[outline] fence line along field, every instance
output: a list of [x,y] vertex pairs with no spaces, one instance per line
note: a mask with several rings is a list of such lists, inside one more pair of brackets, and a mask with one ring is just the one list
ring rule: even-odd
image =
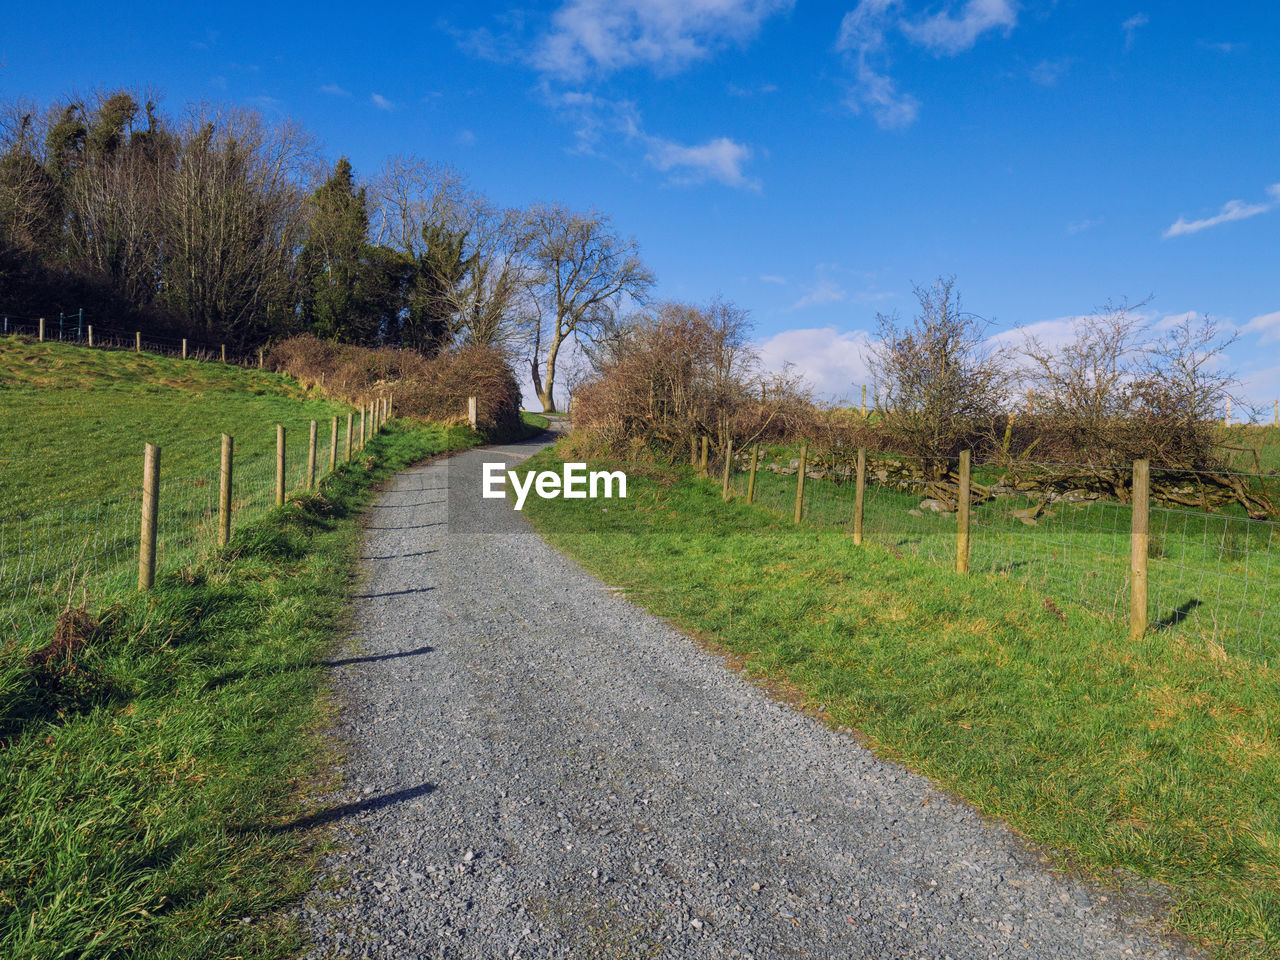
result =
[[[1149,511],[1145,568],[1148,584],[1147,623],[1155,638],[1201,637],[1231,651],[1273,660],[1280,657],[1280,523],[1223,512],[1205,512],[1153,501]],[[1129,613],[1133,508],[1130,504],[1076,490],[1052,497],[1000,485],[999,468],[975,463],[974,475],[993,485],[994,495],[973,498],[967,543],[967,571],[1001,575],[1043,591],[1042,603],[1051,607],[1055,598],[1079,602],[1105,616],[1120,618]],[[751,445],[725,458],[712,455],[703,470],[723,482],[729,494],[814,525],[838,527],[854,533],[857,498],[855,470],[831,460],[807,460],[802,474],[799,447]],[[867,453],[860,538],[940,564],[956,564],[958,502],[936,498],[924,476],[945,472],[948,465],[939,461],[927,472],[925,459]],[[1264,494],[1280,489],[1280,478],[1257,474],[1234,474],[1241,484]],[[1195,476],[1183,479],[1194,490]]]
[[[138,354],[107,353],[48,343],[28,343],[11,337],[0,339],[0,392],[6,412],[6,433],[0,444],[0,633],[7,648],[31,649],[48,642],[60,610],[91,597],[131,587],[138,582],[142,535],[144,446],[160,447],[158,499],[155,515],[155,560],[162,569],[189,562],[218,541],[223,434],[234,437],[229,507],[236,526],[260,516],[277,503],[281,491],[304,489],[358,449],[373,430],[375,409],[360,410],[310,396],[288,377],[229,366]],[[281,426],[285,441],[282,461],[278,441]]]

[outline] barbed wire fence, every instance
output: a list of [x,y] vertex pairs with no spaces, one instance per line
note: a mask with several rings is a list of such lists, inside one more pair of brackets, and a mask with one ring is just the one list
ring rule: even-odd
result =
[[[1200,511],[1147,498],[1148,476],[1162,478],[1160,468],[1143,462],[1129,503],[1083,489],[1049,492],[1001,483],[1001,465],[973,463],[966,484],[982,478],[982,494],[972,489],[966,519],[958,496],[939,496],[939,477],[954,485],[958,471],[955,459],[898,456],[864,451],[861,484],[855,456],[813,458],[807,448],[750,445],[728,452],[713,449],[700,460],[709,479],[722,483],[726,496],[747,501],[795,522],[847,531],[855,542],[877,544],[893,553],[971,573],[1003,576],[1037,592],[1043,608],[1059,613],[1054,600],[1072,600],[1107,618],[1130,618],[1131,634],[1156,641],[1195,636],[1229,651],[1273,662],[1280,658],[1280,522],[1227,513]],[[1231,473],[1239,482],[1264,491],[1278,479],[1266,474]],[[1194,485],[1210,475],[1179,469],[1179,481]],[[1033,474],[1037,468],[1062,472],[1063,464],[1025,464]]]
[[[70,487],[22,487],[20,492],[0,488],[0,648],[30,652],[50,643],[60,613],[90,598],[117,596],[134,589],[150,589],[156,572],[172,571],[194,563],[214,550],[233,531],[258,519],[295,492],[318,489],[323,477],[355,458],[392,415],[392,398],[385,396],[332,421],[292,420],[276,425],[276,447],[238,458],[236,442],[219,436],[205,440],[207,467],[165,472],[163,450],[150,444],[121,463],[122,474],[110,493],[93,499],[75,499]],[[0,456],[0,471],[23,471],[24,461],[62,456],[73,466],[78,455],[72,452],[25,454],[9,451]]]

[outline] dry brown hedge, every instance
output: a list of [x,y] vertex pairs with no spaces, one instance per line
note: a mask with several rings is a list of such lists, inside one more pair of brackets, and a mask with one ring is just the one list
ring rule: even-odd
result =
[[393,396],[397,414],[446,423],[466,420],[468,396],[478,397],[478,427],[493,436],[512,432],[519,428],[520,391],[506,356],[500,351],[484,347],[466,347],[441,353],[429,358],[415,350],[386,347],[374,349],[330,342],[305,334],[281,342],[269,348],[264,359],[270,369],[294,376],[305,388],[319,388],[329,395],[355,405],[376,397]]

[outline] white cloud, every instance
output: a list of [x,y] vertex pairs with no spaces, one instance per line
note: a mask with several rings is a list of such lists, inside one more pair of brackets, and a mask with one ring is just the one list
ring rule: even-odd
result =
[[1266,191],[1271,200],[1258,203],[1249,203],[1239,200],[1229,200],[1216,215],[1202,219],[1189,221],[1182,216],[1163,232],[1165,239],[1194,233],[1226,223],[1250,218],[1270,211],[1280,204],[1280,182],[1268,187]]
[[937,52],[953,56],[972,48],[983,33],[995,30],[1003,30],[1006,36],[1016,24],[1016,8],[1012,0],[968,0],[957,17],[945,9],[916,23],[904,23],[903,30],[910,39]]
[[352,97],[351,93],[337,84],[325,84],[320,87],[319,91],[328,95],[344,97]]
[[1144,13],[1138,13],[1129,17],[1122,23],[1121,28],[1125,36],[1125,48],[1130,49],[1134,42],[1137,30],[1149,24],[1150,20],[1148,16]]
[[698,183],[711,179],[729,186],[758,191],[760,187],[759,181],[745,176],[743,166],[751,157],[750,147],[725,137],[715,138],[699,145],[684,145],[658,137],[647,136],[643,138],[648,145],[646,160],[660,171],[676,173],[672,180],[679,183]]
[[394,104],[382,95],[377,93],[373,93],[370,98],[372,103],[379,109],[385,111],[390,111],[394,109]]
[[469,147],[474,146],[476,142],[476,137],[473,131],[469,129],[462,129],[454,138],[454,143],[460,146]]
[[913,19],[903,14],[904,0],[861,0],[842,20],[835,48],[844,54],[853,75],[853,82],[845,99],[846,105],[856,113],[869,112],[882,129],[900,129],[910,126],[918,119],[921,103],[914,95],[899,90],[896,82],[887,70],[885,49],[890,31],[896,31],[912,44],[931,50],[939,55],[954,56],[972,48],[984,33],[1001,30],[1007,36],[1016,24],[1017,6],[1014,0],[969,0],[954,14],[952,5],[922,18]]
[[866,351],[871,339],[865,331],[840,331],[833,326],[819,328],[787,330],[770,337],[757,345],[763,368],[779,373],[789,364],[821,395],[828,399],[851,399],[860,385],[872,383],[866,360]]
[[1065,58],[1057,60],[1043,60],[1030,71],[1030,79],[1036,84],[1047,87],[1055,87],[1070,67],[1072,58]]
[[1260,315],[1252,319],[1242,328],[1242,332],[1258,334],[1261,343],[1280,341],[1280,311]]
[[563,78],[580,79],[592,72],[605,75],[636,66],[652,68],[657,73],[673,73],[707,56],[727,44],[748,42],[766,18],[791,8],[793,0],[567,0],[553,15],[551,29],[536,45],[531,61],[540,70]]
[[764,274],[759,277],[760,281],[767,283],[779,285],[786,285],[787,281],[785,277],[778,275],[768,274]]
[[848,295],[848,291],[832,280],[824,277],[819,279],[810,291],[792,304],[788,309],[793,311],[810,307],[844,301]]
[[608,138],[620,138],[622,143],[643,149],[643,160],[656,169],[668,174],[670,182],[685,185],[714,181],[736,188],[757,191],[761,188],[760,181],[747,175],[744,169],[753,152],[748,145],[727,137],[717,137],[700,144],[685,144],[645,131],[639,111],[631,101],[613,101],[588,92],[568,92],[554,95],[543,89],[552,105],[572,118],[575,124],[576,152],[594,156],[601,156],[601,144]]
[[1082,220],[1073,222],[1068,224],[1066,228],[1067,233],[1073,235],[1083,232],[1101,224],[1104,222],[1103,218],[1089,218]]

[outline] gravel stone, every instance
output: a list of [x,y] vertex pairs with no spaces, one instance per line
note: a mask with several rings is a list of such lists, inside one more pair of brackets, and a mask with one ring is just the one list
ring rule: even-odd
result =
[[336,735],[346,744],[345,785],[325,815],[339,844],[298,913],[315,940],[311,957],[428,958],[662,957],[667,958],[1028,958],[1032,960],[1199,956],[1133,909],[1133,900],[1053,874],[1017,837],[898,765],[879,760],[849,737],[779,704],[666,624],[638,609],[545,544],[505,502],[480,499],[480,464],[519,461],[542,445],[535,442],[463,453],[398,475],[369,511],[351,649],[335,661],[332,675],[344,708]]

